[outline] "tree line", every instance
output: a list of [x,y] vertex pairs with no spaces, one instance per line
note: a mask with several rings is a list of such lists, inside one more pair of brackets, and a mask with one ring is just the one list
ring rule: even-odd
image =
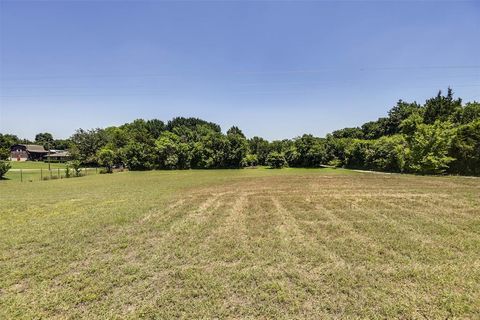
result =
[[[453,97],[453,91],[449,88],[445,95],[441,91],[424,103],[398,101],[386,116],[359,126],[337,130],[322,138],[307,134],[291,139],[268,141],[260,137],[246,138],[240,128],[233,126],[224,134],[219,125],[202,119],[177,117],[165,123],[159,119],[148,120],[138,119],[120,126],[89,130],[79,129],[67,140],[55,140],[50,133],[39,133],[34,141],[52,149],[68,149],[74,160],[86,165],[102,165],[110,172],[114,166],[124,166],[131,170],[213,168],[240,168],[248,166],[266,165],[273,168],[292,167],[319,167],[324,165],[359,169],[424,174],[440,174],[445,173],[469,175],[480,175],[480,102],[462,103],[462,99]],[[27,142],[12,135],[0,135],[0,148],[5,149],[16,143]]]

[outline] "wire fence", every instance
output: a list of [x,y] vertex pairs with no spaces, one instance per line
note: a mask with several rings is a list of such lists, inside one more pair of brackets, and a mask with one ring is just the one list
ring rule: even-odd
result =
[[64,168],[58,168],[46,169],[40,168],[42,169],[10,169],[4,178],[11,180],[21,182],[25,182],[42,181],[60,179],[70,178],[86,176],[97,174],[100,172],[100,168],[80,168],[78,172],[72,169],[67,170]]

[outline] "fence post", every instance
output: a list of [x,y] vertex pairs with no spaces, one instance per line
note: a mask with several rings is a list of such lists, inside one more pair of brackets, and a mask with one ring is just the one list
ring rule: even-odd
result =
[[52,178],[52,173],[51,169],[49,169],[50,177],[51,180]]
[[22,183],[23,181],[23,171],[24,170],[20,169],[21,181]]
[[59,179],[60,177],[60,168],[57,168],[57,175]]
[[43,170],[41,167],[40,171],[41,175],[41,180],[43,180]]

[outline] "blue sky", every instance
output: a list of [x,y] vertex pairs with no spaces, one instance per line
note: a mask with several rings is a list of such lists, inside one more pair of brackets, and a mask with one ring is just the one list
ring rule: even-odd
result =
[[118,125],[138,118],[167,120],[175,116],[194,116],[219,123],[225,131],[230,125],[239,125],[249,137],[257,135],[270,139],[291,138],[308,132],[320,136],[339,128],[358,125],[382,116],[400,99],[421,102],[449,86],[466,101],[480,100],[480,1],[172,1],[2,1],[0,8],[0,132],[31,138],[38,132],[49,131],[59,138],[69,137],[75,129]]

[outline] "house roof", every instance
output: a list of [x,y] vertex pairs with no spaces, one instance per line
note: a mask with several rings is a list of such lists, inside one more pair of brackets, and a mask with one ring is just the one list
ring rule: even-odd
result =
[[27,151],[29,152],[46,153],[47,153],[43,146],[39,145],[23,145],[25,146]]
[[45,156],[47,157],[69,157],[70,155],[71,154],[67,151],[60,151],[58,149],[56,153],[52,153]]

